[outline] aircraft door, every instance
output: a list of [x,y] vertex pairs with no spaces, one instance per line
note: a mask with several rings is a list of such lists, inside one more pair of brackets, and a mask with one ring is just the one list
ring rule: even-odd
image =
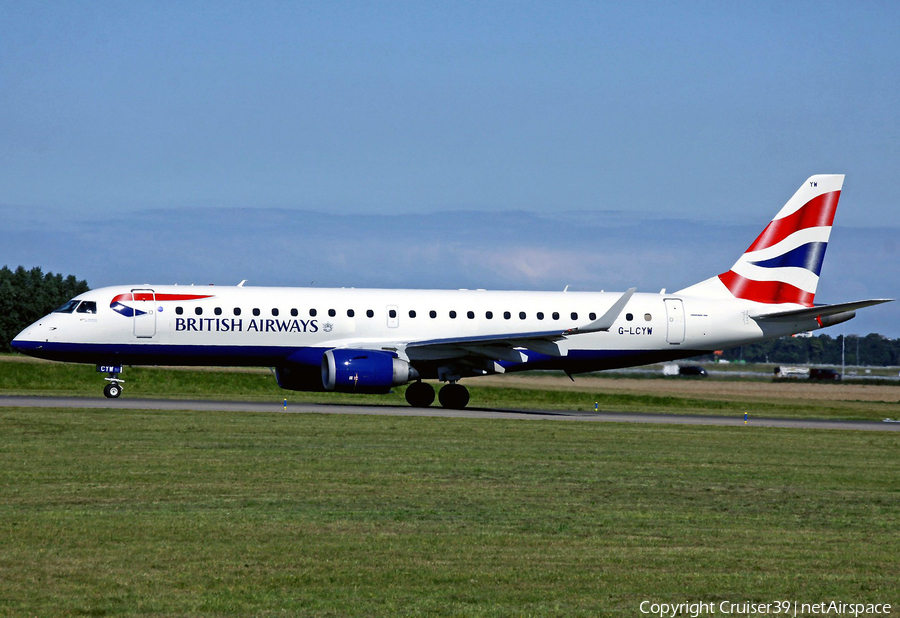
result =
[[133,324],[135,337],[140,338],[152,338],[156,333],[156,303],[154,290],[150,289],[132,289],[133,302],[131,303],[134,310]]
[[667,318],[667,342],[674,345],[682,343],[685,338],[685,323],[683,303],[682,299],[675,299],[669,298],[664,300]]
[[399,325],[399,311],[398,307],[393,305],[386,306],[387,322],[387,326],[390,328],[397,328]]

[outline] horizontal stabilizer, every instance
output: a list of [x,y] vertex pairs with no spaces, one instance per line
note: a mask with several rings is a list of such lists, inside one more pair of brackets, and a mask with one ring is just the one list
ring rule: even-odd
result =
[[792,321],[829,316],[855,310],[866,307],[894,301],[892,299],[873,299],[869,300],[857,301],[828,305],[823,305],[800,309],[768,313],[754,316],[750,315],[754,320],[761,321]]

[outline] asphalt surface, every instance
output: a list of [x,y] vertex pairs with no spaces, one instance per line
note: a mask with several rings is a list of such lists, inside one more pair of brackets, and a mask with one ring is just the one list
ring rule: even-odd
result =
[[[66,397],[0,396],[0,407],[67,408],[155,410],[227,411],[275,413],[360,414],[368,415],[537,420],[642,423],[692,425],[745,426],[744,417],[632,413],[608,411],[590,412],[555,410],[532,410],[490,409],[471,407],[461,410],[450,410],[439,407],[420,408],[371,405],[290,403],[285,406],[283,400],[271,402],[250,402],[195,400],[134,399],[126,397],[118,399]],[[751,417],[746,422],[746,426],[821,429],[883,431],[900,431],[900,422],[853,421]]]

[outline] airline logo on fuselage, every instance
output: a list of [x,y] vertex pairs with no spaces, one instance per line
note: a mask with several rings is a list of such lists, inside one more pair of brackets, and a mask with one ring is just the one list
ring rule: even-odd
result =
[[175,332],[246,332],[269,333],[314,333],[319,331],[318,323],[316,319],[305,320],[301,319],[292,319],[254,318],[246,321],[241,318],[212,318],[176,317],[175,322]]
[[[124,303],[136,301],[165,302],[199,300],[213,297],[210,295],[178,294],[155,294],[151,292],[138,292],[117,295],[111,301],[110,308],[122,315],[129,318],[147,314],[148,312],[130,306]],[[158,309],[162,311],[162,305]]]

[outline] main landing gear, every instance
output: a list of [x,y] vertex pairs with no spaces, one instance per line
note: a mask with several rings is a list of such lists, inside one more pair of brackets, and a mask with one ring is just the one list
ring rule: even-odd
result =
[[451,409],[461,409],[465,408],[469,401],[469,394],[467,389],[463,386],[457,383],[449,383],[441,388],[438,395],[439,401],[443,407]]
[[[469,401],[469,394],[466,388],[455,381],[442,387],[439,392],[438,398],[442,407],[450,409],[464,409]],[[423,408],[431,405],[435,398],[434,388],[429,384],[420,381],[410,384],[406,391],[406,400],[411,406]]]
[[409,385],[406,391],[405,396],[408,403],[413,407],[417,407],[422,408],[430,406],[433,402],[435,398],[435,392],[433,387],[429,384],[419,381]]

